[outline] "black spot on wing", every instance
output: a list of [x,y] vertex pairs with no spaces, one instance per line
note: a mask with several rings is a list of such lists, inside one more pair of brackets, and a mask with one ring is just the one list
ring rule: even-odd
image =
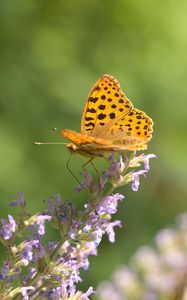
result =
[[86,123],[85,126],[86,127],[90,127],[91,126],[93,128],[95,124],[92,122],[88,122],[90,123]]
[[90,121],[95,119],[92,117],[85,117],[85,121]]
[[106,106],[107,105],[100,105],[98,108],[101,110],[105,110]]
[[101,120],[105,119],[106,118],[106,114],[101,113],[98,115],[98,119]]
[[89,97],[88,101],[94,103],[96,103],[98,99],[98,97]]
[[115,117],[115,113],[111,113],[109,114],[110,118],[110,119],[114,119]]
[[101,88],[99,86],[95,86],[93,89],[93,91],[99,91]]
[[96,113],[96,110],[93,108],[89,109],[91,108],[87,108],[86,112],[92,113]]
[[117,107],[114,103],[113,105],[112,103],[111,108],[115,109]]

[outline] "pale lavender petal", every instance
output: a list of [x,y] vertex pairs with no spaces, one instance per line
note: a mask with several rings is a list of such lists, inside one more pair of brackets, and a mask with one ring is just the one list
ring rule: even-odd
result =
[[93,290],[93,287],[89,287],[89,288],[86,293],[82,294],[81,297],[82,300],[89,300],[89,298],[88,297],[94,293],[96,292]]
[[16,223],[14,219],[11,215],[8,215],[8,221],[4,219],[1,219],[2,226],[0,230],[0,235],[5,239],[3,240],[7,240],[11,239],[16,229]]
[[117,210],[118,201],[123,201],[121,200],[125,197],[124,196],[118,193],[113,195],[105,197],[100,201],[96,208],[97,213],[99,214],[103,214],[107,213],[111,214],[115,214]]
[[116,221],[108,223],[107,227],[106,228],[106,233],[108,234],[109,240],[112,244],[113,243],[115,242],[115,235],[114,228],[115,226],[122,227],[121,221],[116,220]]
[[132,175],[132,182],[131,186],[133,191],[138,191],[139,186],[140,182],[139,181],[139,177],[140,175],[144,175],[144,177],[146,172],[145,170],[141,170],[137,172],[134,172]]
[[149,159],[154,158],[156,158],[156,155],[152,154],[147,154],[149,155],[145,155],[143,159],[145,171],[148,172],[150,169],[149,163]]
[[29,300],[28,291],[34,290],[36,289],[32,286],[27,286],[29,287],[22,287],[21,286],[20,291],[24,298],[24,300],[28,300],[28,298]]

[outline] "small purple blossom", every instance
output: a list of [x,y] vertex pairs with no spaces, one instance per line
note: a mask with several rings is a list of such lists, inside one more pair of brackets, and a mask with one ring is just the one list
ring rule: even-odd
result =
[[125,168],[125,165],[123,161],[122,156],[119,157],[119,160],[116,160],[113,154],[109,157],[109,159],[111,162],[110,167],[104,172],[103,177],[103,178],[107,178],[112,184],[112,185],[116,186],[120,185],[121,182],[123,182],[123,172]]
[[156,155],[152,154],[147,154],[149,155],[145,155],[143,159],[144,167],[146,172],[148,172],[150,169],[149,163],[149,159],[154,158],[156,158]]
[[[140,182],[139,179],[140,176],[143,175],[146,177],[146,173],[150,170],[149,161],[149,159],[154,158],[156,158],[156,155],[152,154],[148,154],[148,155],[141,154],[140,156],[134,156],[132,160],[130,161],[129,166],[132,168],[136,167],[140,167],[142,162],[144,166],[144,168],[145,169],[134,172],[130,172],[129,175],[128,182],[132,181],[132,182],[131,186],[133,191],[138,191]],[[125,176],[128,177],[128,174]]]
[[30,286],[26,287],[22,287],[20,288],[20,292],[23,296],[24,298],[22,299],[27,300],[29,299],[28,292],[29,291],[33,290],[31,291],[35,290],[34,287]]
[[110,242],[113,243],[115,242],[115,235],[114,228],[115,226],[122,227],[121,221],[116,220],[116,221],[108,223],[109,224],[105,227],[107,228],[105,229],[108,236]]
[[40,240],[34,239],[36,240],[32,240],[32,238],[30,241],[26,241],[21,247],[19,255],[24,258],[28,259],[28,260],[33,262],[40,258],[44,256],[45,252],[44,249],[40,243]]
[[132,182],[131,186],[133,191],[138,191],[140,182],[139,179],[140,175],[142,175],[147,176],[145,175],[146,171],[145,170],[141,170],[137,172],[134,172],[132,175]]
[[98,204],[96,208],[97,213],[100,214],[115,214],[117,210],[118,201],[123,201],[121,200],[125,197],[124,196],[118,193],[116,194],[102,198],[100,202]]
[[38,215],[36,222],[36,223],[38,227],[38,234],[40,235],[44,235],[45,231],[45,227],[44,225],[46,220],[50,221],[52,217],[47,215]]
[[0,230],[0,234],[3,238],[4,240],[8,240],[12,238],[13,235],[16,230],[16,223],[14,219],[11,215],[8,215],[8,221],[4,220],[6,219],[1,219],[0,221],[2,225],[1,229]]
[[51,221],[52,218],[53,217],[45,214],[38,214],[31,218],[27,221],[25,223],[29,225],[30,228],[33,232],[34,234],[35,230],[36,230],[39,235],[41,236],[45,234],[45,221],[48,220],[46,221]]
[[18,195],[18,199],[11,202],[10,201],[10,206],[18,206],[25,207],[25,201],[24,196],[22,192],[19,192]]
[[5,280],[7,277],[10,271],[11,267],[11,262],[9,261],[4,261],[3,266],[0,270],[0,280]]
[[83,183],[82,183],[77,187],[73,190],[76,190],[74,191],[78,193],[82,191],[82,190],[87,188],[91,190],[89,191],[94,191],[96,188],[96,186],[93,180],[91,175],[89,173],[85,172],[83,174],[84,179]]
[[93,287],[89,287],[89,288],[86,293],[82,293],[81,298],[83,300],[89,300],[89,298],[88,297],[94,293],[95,293],[93,289]]

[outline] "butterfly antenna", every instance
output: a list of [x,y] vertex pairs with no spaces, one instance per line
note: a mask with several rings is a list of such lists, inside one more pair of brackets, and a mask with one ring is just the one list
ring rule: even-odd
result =
[[37,142],[39,141],[35,142],[35,145],[56,145],[54,144],[59,145],[67,145],[67,143],[63,142]]
[[78,183],[80,185],[81,184],[77,177],[75,175],[70,168],[69,165],[70,159],[71,161],[72,154],[70,154],[70,156],[68,160],[66,165],[68,170],[74,178]]
[[[53,144],[59,145],[57,144],[62,145],[66,145],[69,143],[63,142],[37,142],[39,141],[35,142],[35,145],[55,145]],[[54,131],[60,131],[58,129],[54,127],[54,128],[51,129]]]

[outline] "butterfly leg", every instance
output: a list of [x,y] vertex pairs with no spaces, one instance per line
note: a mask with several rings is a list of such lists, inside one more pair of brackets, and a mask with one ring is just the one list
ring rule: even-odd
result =
[[71,161],[72,154],[71,154],[67,162],[66,166],[68,170],[74,178],[78,183],[80,185],[81,184],[77,177],[75,175],[70,168],[69,165],[70,159]]
[[86,172],[86,170],[85,166],[89,164],[90,162],[97,175],[99,181],[100,179],[100,177],[98,171],[95,166],[93,162],[94,157],[91,158],[82,166],[84,171]]
[[87,172],[85,167],[87,166],[85,165],[89,165],[87,164],[92,163],[93,157],[89,159],[82,167],[85,173],[86,172]]

